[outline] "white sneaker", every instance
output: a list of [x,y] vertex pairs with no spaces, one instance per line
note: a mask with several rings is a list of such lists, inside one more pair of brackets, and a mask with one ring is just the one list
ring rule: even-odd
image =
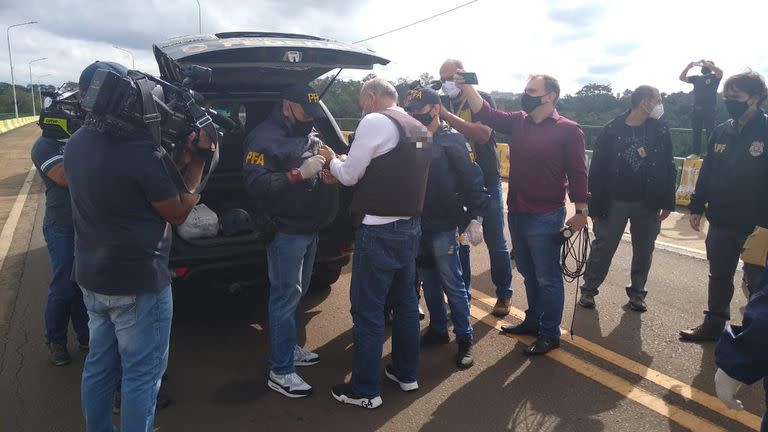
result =
[[404,382],[398,379],[394,373],[393,368],[391,364],[387,364],[385,368],[385,373],[386,377],[399,385],[400,389],[404,392],[410,392],[418,390],[419,386],[417,381],[409,382]]
[[294,350],[294,366],[309,366],[317,364],[320,360],[320,356],[313,352],[307,350],[302,347],[295,345]]
[[300,398],[308,396],[312,393],[312,387],[305,382],[298,374],[294,373],[283,375],[278,375],[271,371],[270,372],[267,384],[269,388],[289,398]]

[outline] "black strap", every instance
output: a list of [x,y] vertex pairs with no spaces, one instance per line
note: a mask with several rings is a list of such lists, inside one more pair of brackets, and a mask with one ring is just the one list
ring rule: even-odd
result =
[[160,158],[167,173],[178,190],[191,194],[199,194],[205,187],[212,173],[218,164],[219,158],[218,132],[209,116],[190,98],[188,105],[198,128],[204,130],[210,139],[214,141],[214,148],[211,152],[210,159],[210,168],[198,187],[190,190],[171,156],[162,145],[161,116],[158,111],[149,84],[149,80],[145,78],[135,80],[140,91],[143,108],[143,120],[149,131],[155,146],[155,152]]

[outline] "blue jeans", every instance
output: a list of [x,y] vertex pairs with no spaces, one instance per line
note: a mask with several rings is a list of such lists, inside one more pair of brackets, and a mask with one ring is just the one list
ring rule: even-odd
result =
[[[490,196],[490,203],[483,217],[483,235],[489,254],[492,284],[496,287],[496,295],[498,299],[508,300],[513,296],[511,256],[504,234],[504,206],[501,179],[497,183],[488,189]],[[460,257],[463,273],[463,280],[466,287],[469,299],[471,299],[471,273],[470,250],[469,245],[462,245],[460,249]]]
[[429,311],[430,327],[434,332],[445,333],[449,332],[443,294],[447,296],[455,333],[458,340],[472,340],[473,333],[469,318],[469,302],[462,277],[461,265],[458,252],[459,244],[456,239],[457,230],[440,232],[423,232],[421,240],[421,255],[432,258],[426,267],[418,268],[423,284],[425,301]]
[[276,374],[283,375],[295,372],[293,355],[296,342],[297,325],[301,320],[300,300],[308,292],[317,246],[317,234],[293,234],[277,233],[267,249],[270,285],[269,306],[269,318],[271,345],[270,368]]
[[72,271],[74,260],[74,228],[51,224],[43,224],[43,233],[47,246],[52,274],[45,312],[45,335],[47,343],[57,343],[66,345],[68,327],[70,320],[79,341],[88,341],[89,337],[88,322],[88,315],[83,300],[82,292],[76,283],[71,280]]
[[543,214],[509,213],[509,223],[518,269],[524,277],[528,306],[524,323],[538,329],[541,336],[559,338],[564,304],[564,287],[560,259],[561,244],[556,241],[559,231],[563,226],[566,212],[565,207]]
[[86,359],[82,377],[82,403],[87,432],[113,432],[112,415],[116,387],[121,384],[121,399],[120,432],[152,432],[156,399],[167,363],[173,304],[170,286],[159,291],[132,296],[108,296],[83,289],[84,301],[90,317],[90,349]]
[[394,310],[392,329],[392,363],[395,375],[403,382],[415,382],[419,351],[420,331],[417,295],[413,285],[416,273],[415,264],[421,231],[419,217],[406,220],[400,220],[384,225],[362,225],[356,230],[350,293],[354,348],[351,384],[356,393],[366,396],[379,395],[381,386],[380,367],[385,332],[384,325],[384,305],[388,295]]

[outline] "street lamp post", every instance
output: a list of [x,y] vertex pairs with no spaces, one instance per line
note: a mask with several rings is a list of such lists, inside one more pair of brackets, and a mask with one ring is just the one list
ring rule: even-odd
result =
[[28,22],[22,23],[12,25],[7,28],[7,40],[9,55],[9,60],[11,72],[11,84],[14,101],[15,118],[19,118],[18,111],[17,98],[16,96],[14,71],[13,67],[12,54],[10,38],[10,29],[16,27],[33,24],[37,23],[37,21],[32,21]]
[[42,98],[41,89],[41,81],[40,83],[41,78],[46,77],[52,75],[50,74],[44,74],[37,76],[37,80],[38,94],[41,105],[41,112],[44,108],[44,102]]
[[[34,86],[34,82],[33,82],[31,65],[35,62],[46,60],[48,58],[39,58],[29,62],[29,77],[31,89],[31,98],[32,102],[33,116],[36,116],[35,105]],[[41,109],[42,107],[42,99],[41,101]]]
[[132,65],[132,69],[136,70],[135,69],[135,65],[134,56],[132,52],[126,49],[120,47],[116,45],[113,45],[113,48],[120,50],[129,54],[131,59]]
[[196,0],[198,8],[198,12],[199,30],[199,34],[202,34],[202,27],[201,12],[201,8],[200,1],[198,0]]

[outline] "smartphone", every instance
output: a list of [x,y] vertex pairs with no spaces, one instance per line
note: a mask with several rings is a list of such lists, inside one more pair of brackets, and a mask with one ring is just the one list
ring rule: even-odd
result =
[[479,84],[478,79],[476,73],[472,72],[459,72],[458,75],[462,76],[465,82],[465,84],[475,85]]

